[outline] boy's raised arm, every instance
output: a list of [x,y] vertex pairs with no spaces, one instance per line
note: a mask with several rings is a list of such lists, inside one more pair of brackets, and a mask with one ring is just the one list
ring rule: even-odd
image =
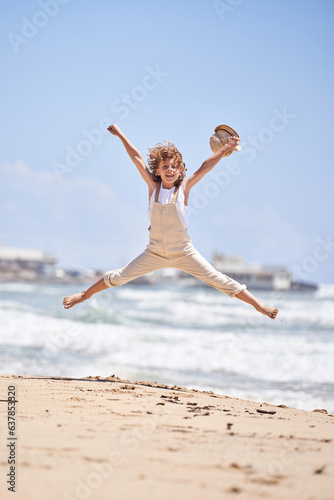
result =
[[120,138],[129,156],[133,162],[136,166],[139,172],[145,181],[151,189],[155,186],[152,175],[145,164],[142,156],[139,151],[135,148],[129,140],[121,130],[118,125],[115,124],[108,127],[108,131],[112,134]]
[[232,136],[228,138],[227,144],[220,149],[206,160],[203,163],[199,169],[190,176],[184,181],[184,189],[186,197],[189,193],[190,189],[200,181],[208,172],[212,170],[215,165],[224,157],[226,153],[233,149],[240,143],[240,138]]

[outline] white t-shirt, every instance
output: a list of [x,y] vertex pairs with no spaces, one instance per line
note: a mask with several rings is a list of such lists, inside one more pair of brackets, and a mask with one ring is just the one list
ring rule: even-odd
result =
[[[182,225],[187,230],[186,215],[186,211],[187,207],[185,204],[185,197],[183,188],[181,183],[177,199],[176,204],[177,211]],[[175,185],[172,189],[164,189],[161,184],[158,201],[160,204],[171,203],[173,194],[175,189]],[[152,210],[155,199],[156,189],[155,189],[151,197],[148,209],[148,216],[151,223]]]

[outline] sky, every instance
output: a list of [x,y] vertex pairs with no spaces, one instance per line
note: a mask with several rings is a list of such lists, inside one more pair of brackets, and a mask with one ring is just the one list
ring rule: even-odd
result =
[[213,252],[243,255],[247,261],[286,266],[300,280],[321,283],[334,283],[333,165],[331,145],[333,141],[333,40],[334,2],[327,0],[198,0],[142,1],[84,0],[18,0],[0,3],[1,59],[0,239],[3,246],[34,248],[57,254],[60,266],[71,268],[83,266],[104,271],[122,266],[142,252],[148,242],[147,187],[129,158],[120,140],[106,131],[108,124],[117,123],[146,159],[147,149],[164,140],[172,141],[181,152],[190,176],[211,154],[209,139],[218,124],[228,124],[240,134],[242,150],[224,159],[191,191],[188,212],[188,231],[196,248],[210,261]]

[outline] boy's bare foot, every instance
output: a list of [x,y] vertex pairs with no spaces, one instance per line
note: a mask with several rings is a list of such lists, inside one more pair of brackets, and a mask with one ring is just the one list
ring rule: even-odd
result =
[[260,306],[256,308],[258,311],[272,319],[275,319],[279,311],[277,308],[271,307],[263,303],[262,302]]
[[90,297],[85,296],[86,292],[86,290],[83,291],[64,298],[63,303],[65,309],[68,309],[79,303],[84,301],[88,299]]
[[271,307],[260,301],[255,297],[246,289],[235,295],[235,297],[251,305],[258,311],[272,319],[275,319],[279,311],[277,308]]

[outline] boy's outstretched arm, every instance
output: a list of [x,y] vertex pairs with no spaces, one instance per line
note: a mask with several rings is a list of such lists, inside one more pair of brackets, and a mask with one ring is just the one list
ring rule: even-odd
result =
[[115,124],[108,127],[108,131],[112,134],[120,138],[129,156],[133,162],[136,166],[139,172],[152,191],[156,187],[151,173],[146,166],[142,156],[139,151],[135,148],[129,140],[121,130],[118,125]]
[[223,158],[226,153],[232,150],[239,144],[240,140],[238,137],[230,136],[227,141],[227,144],[220,149],[206,160],[203,163],[200,168],[185,180],[183,185],[186,197],[188,197],[190,189],[200,181],[207,173],[211,171],[216,164]]

